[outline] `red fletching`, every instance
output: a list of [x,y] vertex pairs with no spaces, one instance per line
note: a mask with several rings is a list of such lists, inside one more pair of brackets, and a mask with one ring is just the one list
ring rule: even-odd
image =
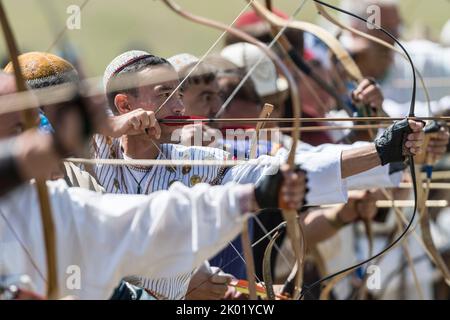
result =
[[[242,28],[248,26],[254,25],[265,21],[254,11],[248,11],[240,16],[234,25],[238,28]],[[288,20],[290,16],[280,10],[276,9],[273,9],[272,12],[276,15],[283,19]]]
[[226,133],[226,130],[255,130],[255,126],[247,125],[240,125],[236,126],[228,126],[221,128],[221,131],[224,133]]
[[[167,126],[186,126],[184,125],[203,123],[203,122],[198,120],[207,120],[207,118],[200,116],[168,116],[163,119],[162,125],[163,124]],[[176,121],[171,122],[170,120],[174,120]],[[183,120],[178,122],[178,121],[175,120],[181,120]]]

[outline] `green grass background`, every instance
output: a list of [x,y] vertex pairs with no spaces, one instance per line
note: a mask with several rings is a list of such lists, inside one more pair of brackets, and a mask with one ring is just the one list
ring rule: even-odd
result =
[[[157,0],[89,0],[81,15],[81,30],[66,31],[67,39],[71,42],[85,65],[86,73],[90,76],[101,75],[106,65],[118,54],[130,48],[146,49],[155,54],[167,57],[180,52],[189,52],[201,56],[219,36],[220,32],[189,22],[177,16]],[[80,5],[86,0],[3,0],[6,9],[12,24],[21,51],[46,51],[63,28],[68,15],[65,11],[70,4]],[[406,36],[411,36],[417,29],[426,26],[432,37],[437,37],[443,25],[450,17],[450,0],[401,0],[401,8],[405,23]],[[178,0],[179,4],[192,12],[229,23],[235,18],[245,5],[244,0]],[[311,2],[309,0],[297,18],[316,22],[318,17]],[[299,0],[274,0],[275,6],[291,14],[299,4]],[[6,55],[4,41],[0,41],[0,56]],[[330,0],[330,3],[339,4],[337,0]],[[57,46],[51,51],[56,52]]]

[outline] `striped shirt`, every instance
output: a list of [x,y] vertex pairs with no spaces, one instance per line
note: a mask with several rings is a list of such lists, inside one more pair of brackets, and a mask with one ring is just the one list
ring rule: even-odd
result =
[[[128,166],[96,165],[94,171],[100,184],[110,193],[124,193],[129,194],[138,193],[138,183],[141,194],[148,194],[160,190],[167,190],[173,182],[178,181],[191,187],[200,182],[212,184],[219,184],[225,169],[219,166],[154,166],[147,168]],[[139,285],[155,293],[159,298],[174,300],[184,299],[191,278],[194,271],[171,278],[152,279],[137,277]],[[181,145],[163,144],[159,146],[161,151],[157,158],[161,160],[170,159],[199,160],[223,160],[229,158],[229,154],[219,149],[204,147],[188,147]],[[120,139],[114,139],[96,134],[93,146],[94,158],[105,159],[123,159],[127,158],[121,146]]]

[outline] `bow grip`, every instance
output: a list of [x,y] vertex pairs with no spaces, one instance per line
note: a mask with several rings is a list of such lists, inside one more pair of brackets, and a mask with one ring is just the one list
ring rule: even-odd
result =
[[427,148],[431,140],[432,139],[438,137],[439,132],[443,126],[438,122],[434,120],[432,121],[431,121],[425,126],[424,131],[425,134],[423,148],[422,147],[422,152],[416,155],[415,159],[415,163],[418,165],[433,165],[435,161],[435,159],[434,155],[427,152]]

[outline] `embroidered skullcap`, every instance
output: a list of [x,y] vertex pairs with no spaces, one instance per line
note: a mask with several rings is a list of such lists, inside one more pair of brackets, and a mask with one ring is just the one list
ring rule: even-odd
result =
[[112,60],[105,70],[103,79],[103,83],[105,91],[109,91],[107,90],[110,80],[118,74],[127,67],[132,65],[137,62],[146,58],[153,57],[152,55],[147,52],[139,50],[132,50],[121,54]]
[[186,53],[182,53],[169,58],[168,59],[168,60],[173,67],[174,67],[177,72],[179,72],[183,69],[189,66],[196,64],[199,60],[198,58],[190,54]]
[[[64,59],[52,54],[43,52],[31,52],[20,55],[18,58],[24,78],[31,89],[37,89],[72,82],[78,82],[79,78],[78,73],[72,64]],[[11,61],[9,62],[4,69],[5,72],[10,73],[15,72]]]
[[221,52],[221,56],[227,59],[247,72],[253,69],[252,73],[250,75],[256,90],[260,97],[262,97],[278,93],[288,89],[287,83],[283,78],[279,78],[274,64],[269,57],[268,58],[261,49],[253,44],[241,42],[230,45],[224,48]]

